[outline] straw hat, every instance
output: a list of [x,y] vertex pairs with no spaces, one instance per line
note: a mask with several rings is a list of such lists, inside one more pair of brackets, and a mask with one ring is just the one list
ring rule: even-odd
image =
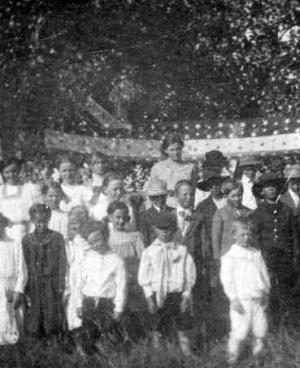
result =
[[284,171],[284,176],[287,180],[294,179],[300,179],[300,165],[298,164],[294,164],[296,165],[291,165],[286,167]]
[[165,181],[158,179],[151,179],[148,183],[146,188],[146,192],[149,197],[151,197],[163,195],[167,195],[167,184]]

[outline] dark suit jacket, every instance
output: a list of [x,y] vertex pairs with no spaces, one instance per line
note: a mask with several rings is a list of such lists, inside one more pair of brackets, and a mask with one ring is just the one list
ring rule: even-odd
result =
[[[210,242],[211,242],[211,236],[212,220],[215,213],[218,209],[213,200],[211,196],[210,196],[200,203],[198,205],[196,209],[196,212],[202,214],[208,234],[207,235]],[[211,250],[211,254],[212,256],[212,252]]]
[[300,206],[296,207],[292,197],[288,191],[287,192],[282,195],[281,194],[280,201],[292,209],[293,213],[295,216],[299,216],[300,210]]
[[[145,247],[147,247],[155,240],[156,236],[153,225],[155,221],[156,217],[159,213],[154,207],[152,207],[140,213],[139,227],[139,231],[142,233]],[[166,206],[164,210],[164,211],[171,212],[173,209],[167,206]]]

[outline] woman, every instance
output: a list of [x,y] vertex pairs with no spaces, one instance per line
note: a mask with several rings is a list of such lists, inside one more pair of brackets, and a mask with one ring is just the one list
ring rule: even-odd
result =
[[184,143],[180,136],[176,133],[172,133],[167,134],[162,143],[161,147],[161,151],[163,155],[167,157],[167,158],[153,165],[150,175],[150,179],[159,179],[165,181],[167,185],[168,192],[167,205],[174,208],[176,207],[176,202],[175,195],[174,191],[176,183],[180,180],[190,180],[195,184],[197,180],[197,173],[196,166],[192,163],[183,162],[182,157],[182,152]]

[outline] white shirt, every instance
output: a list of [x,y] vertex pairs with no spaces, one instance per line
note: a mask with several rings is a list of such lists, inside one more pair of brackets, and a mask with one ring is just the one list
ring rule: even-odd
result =
[[82,262],[78,271],[80,280],[79,283],[79,288],[81,297],[78,301],[80,306],[84,296],[91,297],[113,299],[115,307],[114,310],[121,313],[124,309],[126,297],[126,278],[124,262],[119,256],[111,252],[102,255],[93,250],[89,250],[86,254]]
[[252,191],[252,186],[253,188],[254,183],[250,178],[243,174],[242,178],[241,179],[241,183],[243,187],[243,194],[242,201],[242,205],[250,209],[255,210],[257,207],[257,202],[255,197]]
[[227,253],[221,257],[221,269],[220,276],[224,289],[225,293],[231,301],[234,299],[243,300],[263,297],[264,294],[268,294],[270,290],[270,281],[266,266],[260,251],[250,247],[245,248],[235,244],[233,244]]
[[226,204],[227,202],[225,198],[222,198],[218,199],[212,198],[212,199],[215,204],[217,208],[218,209],[219,209],[223,208]]
[[67,239],[68,215],[67,217],[67,214],[58,210],[52,210],[51,213],[51,217],[48,225],[49,229],[56,231],[62,234],[65,240]]
[[188,252],[185,246],[176,244],[173,241],[169,243],[164,243],[157,239],[143,251],[139,269],[138,280],[139,284],[143,289],[146,298],[156,293],[157,303],[158,307],[162,306],[165,300],[167,293],[174,292],[181,292],[186,297],[191,297],[191,292],[196,280],[196,267],[192,257]]
[[103,176],[93,173],[92,176],[92,178],[91,183],[92,187],[101,187],[103,182]]
[[185,216],[189,216],[192,214],[192,210],[190,209],[185,209],[178,205],[176,213],[177,213],[177,223],[182,235],[185,235],[186,231],[190,224],[190,221],[186,221],[185,218]]
[[90,216],[93,220],[97,221],[101,221],[103,218],[107,216],[107,210],[109,203],[107,197],[102,193],[100,193],[99,197],[96,204],[90,209]]
[[197,207],[198,204],[202,202],[210,196],[210,192],[208,191],[203,191],[197,188],[196,187],[195,194],[194,206]]
[[293,201],[296,208],[300,206],[299,205],[300,200],[298,195],[293,190],[289,189],[288,190],[288,191]]

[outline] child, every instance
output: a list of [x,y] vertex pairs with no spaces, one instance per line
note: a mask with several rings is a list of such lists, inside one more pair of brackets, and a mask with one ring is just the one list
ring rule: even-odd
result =
[[48,225],[51,215],[51,209],[44,204],[35,204],[30,208],[29,213],[32,222],[35,228],[33,232],[24,236],[22,242],[25,259],[28,271],[29,279],[25,292],[29,306],[25,320],[29,334],[37,338],[46,337],[57,335],[62,332],[63,320],[63,295],[65,286],[66,264],[65,244],[62,235],[57,232],[48,229]]
[[7,220],[0,214],[0,311],[0,345],[15,344],[18,342],[21,333],[20,329],[22,326],[22,315],[20,310],[21,296],[24,292],[27,281],[27,271],[23,255],[21,244],[7,237],[5,233],[5,227],[7,224]]
[[[97,343],[102,343],[101,338],[108,339],[115,345],[116,342],[120,342],[120,328],[117,322],[120,320],[122,312],[124,311],[126,294],[126,278],[124,262],[118,255],[112,252],[108,245],[108,236],[107,229],[99,227],[99,230],[93,230],[88,237],[90,248],[86,253],[84,258],[78,269],[78,287],[77,310],[78,316],[82,317],[82,342],[89,353],[95,347],[101,347]],[[113,338],[111,334],[117,334]]]
[[265,263],[262,256],[261,252],[253,248],[249,244],[249,223],[244,220],[235,220],[232,225],[232,234],[234,241],[227,253],[221,257],[221,271],[220,275],[225,293],[230,301],[230,312],[231,330],[228,345],[229,363],[234,364],[238,359],[241,345],[246,338],[250,329],[254,337],[252,351],[254,356],[258,355],[263,349],[263,344],[267,329],[266,307],[270,288],[270,282]]
[[67,214],[61,211],[59,207],[61,201],[63,197],[63,193],[60,185],[56,181],[48,184],[44,184],[42,188],[42,193],[44,197],[45,204],[50,207],[51,211],[51,217],[48,225],[49,229],[56,231],[62,234],[65,240],[67,237],[67,228],[68,218]]
[[109,229],[109,245],[113,252],[114,252],[124,260],[126,269],[126,273],[128,284],[128,300],[126,304],[125,327],[130,337],[134,339],[144,334],[143,324],[143,318],[146,307],[142,290],[138,284],[137,277],[140,259],[144,249],[144,245],[140,233],[126,230],[126,226],[130,219],[129,216],[129,210],[126,204],[120,201],[114,201],[109,204],[107,211],[108,218],[111,223]]
[[156,237],[155,231],[153,225],[155,221],[157,215],[162,211],[166,211],[171,212],[173,208],[166,206],[167,196],[167,184],[162,180],[157,179],[153,179],[148,182],[146,189],[147,194],[151,203],[151,207],[142,212],[140,218],[140,230],[143,236],[145,246],[149,246],[153,242]]
[[153,336],[155,347],[158,343],[159,333],[175,325],[177,336],[182,352],[186,355],[191,355],[190,342],[185,331],[192,327],[191,315],[192,293],[192,289],[196,280],[196,268],[193,260],[186,247],[178,244],[173,241],[174,234],[176,230],[176,222],[173,215],[162,213],[156,217],[155,228],[157,237],[151,245],[143,251],[138,276],[139,285],[143,288],[147,303],[148,311],[153,317],[154,323],[153,330]]
[[107,169],[107,164],[104,155],[98,152],[97,152],[92,155],[91,161],[92,175],[91,186],[94,187],[101,187],[103,182],[104,176]]
[[76,206],[70,212],[68,218],[68,241],[66,245],[67,261],[68,265],[67,269],[66,286],[65,294],[66,304],[66,317],[69,331],[74,331],[75,339],[76,340],[77,329],[81,327],[81,320],[78,316],[76,310],[77,306],[76,302],[77,298],[77,270],[85,255],[85,252],[90,248],[88,243],[85,239],[89,219],[87,209],[82,206]]

